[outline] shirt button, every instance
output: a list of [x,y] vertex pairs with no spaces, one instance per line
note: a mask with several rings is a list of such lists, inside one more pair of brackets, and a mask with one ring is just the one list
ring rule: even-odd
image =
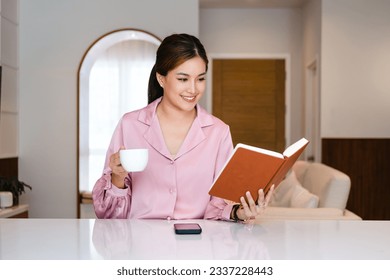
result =
[[170,164],[174,164],[174,161],[172,160],[171,159]]
[[170,221],[171,219],[170,215],[169,217],[168,215],[167,220]]

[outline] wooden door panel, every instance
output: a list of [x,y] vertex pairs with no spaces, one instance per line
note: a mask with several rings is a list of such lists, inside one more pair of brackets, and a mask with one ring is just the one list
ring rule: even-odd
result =
[[242,143],[279,151],[283,151],[285,147],[285,137],[284,133],[285,127],[285,64],[284,60],[238,59],[217,59],[213,61],[213,114],[220,118],[230,126],[234,143]]

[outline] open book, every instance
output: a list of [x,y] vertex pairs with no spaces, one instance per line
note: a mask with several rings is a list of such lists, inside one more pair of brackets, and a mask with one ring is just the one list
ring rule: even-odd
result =
[[257,201],[258,195],[258,191],[261,187],[266,194],[273,184],[277,187],[297,160],[310,141],[303,138],[288,147],[282,154],[277,152],[272,151],[243,144],[237,144],[232,154],[223,168],[219,175],[214,182],[209,192],[210,195],[222,198],[239,203],[240,203],[240,197],[245,196],[246,191],[250,191],[253,198]]

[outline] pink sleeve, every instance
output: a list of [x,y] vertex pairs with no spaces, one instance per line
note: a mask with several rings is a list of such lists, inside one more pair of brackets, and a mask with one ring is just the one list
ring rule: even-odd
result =
[[92,192],[93,203],[95,212],[98,218],[120,218],[118,219],[128,218],[130,206],[131,206],[131,182],[129,176],[125,180],[125,186],[128,188],[122,189],[118,188],[111,183],[111,170],[108,165],[110,157],[113,153],[119,150],[121,146],[123,146],[122,120],[121,120],[116,128],[112,137],[111,142],[106,155],[105,167],[102,176],[98,180],[95,185]]
[[216,197],[211,197],[210,203],[209,203],[205,213],[204,219],[217,220],[227,220],[225,221],[231,220],[230,217],[231,211],[234,204],[229,204],[224,201],[226,200]]
[[[224,199],[216,197],[212,197],[207,207],[204,218],[206,219],[221,220],[230,220],[230,216],[233,204],[228,204]],[[226,135],[221,143],[218,154],[216,165],[215,176],[217,176],[231,154],[233,150],[232,138],[229,127],[227,127],[227,131]]]
[[106,168],[103,175],[96,183],[92,192],[94,209],[97,217],[106,219],[109,218],[113,218],[124,219],[128,217],[131,201],[130,197],[131,193],[131,185],[127,177],[124,184],[128,187],[124,189],[119,189],[111,183],[111,170],[108,168]]

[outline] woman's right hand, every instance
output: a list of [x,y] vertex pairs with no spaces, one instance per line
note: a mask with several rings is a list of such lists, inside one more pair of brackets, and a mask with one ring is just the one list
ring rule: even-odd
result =
[[119,188],[124,189],[125,185],[124,181],[128,174],[128,173],[122,166],[120,160],[120,150],[122,150],[126,148],[122,146],[118,151],[110,156],[110,159],[109,166],[112,170],[111,179],[112,184]]

